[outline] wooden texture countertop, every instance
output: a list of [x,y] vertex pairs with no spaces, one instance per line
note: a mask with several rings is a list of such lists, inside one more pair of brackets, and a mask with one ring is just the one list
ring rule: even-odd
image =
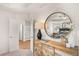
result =
[[68,48],[66,47],[62,44],[61,43],[50,40],[49,40],[46,42],[45,42],[41,40],[38,40],[36,41],[50,46],[54,48],[64,52],[68,54],[73,56],[77,56],[78,54],[78,48],[77,47],[73,48]]

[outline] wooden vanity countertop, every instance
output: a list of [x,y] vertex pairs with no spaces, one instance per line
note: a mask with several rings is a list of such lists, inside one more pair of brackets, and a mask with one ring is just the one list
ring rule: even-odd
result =
[[78,55],[78,51],[77,47],[73,48],[68,48],[66,47],[62,44],[61,43],[50,40],[46,41],[48,42],[43,42],[42,40],[38,40],[36,41],[50,46],[54,48],[64,52],[68,54],[73,56],[77,56]]

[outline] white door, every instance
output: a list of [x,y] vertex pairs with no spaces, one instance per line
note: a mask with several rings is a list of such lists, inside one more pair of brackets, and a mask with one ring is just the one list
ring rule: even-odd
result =
[[10,18],[9,23],[9,52],[14,51],[18,49],[19,49],[19,28],[18,23],[16,19],[12,19],[12,21]]

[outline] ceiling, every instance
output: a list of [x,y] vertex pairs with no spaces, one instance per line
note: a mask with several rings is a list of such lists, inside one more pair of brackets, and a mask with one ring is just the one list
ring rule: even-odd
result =
[[[22,13],[25,14],[29,14],[27,13],[31,14],[43,19],[44,18],[45,18],[49,15],[55,11],[61,11],[67,13],[69,15],[75,16],[75,13],[77,16],[79,9],[79,4],[77,3],[0,3],[0,10],[4,10],[14,12]],[[37,15],[38,15],[39,16],[37,16]]]
[[[10,12],[23,13],[22,15],[25,14],[23,15],[27,15],[23,17],[26,17],[28,15],[28,18],[31,18],[39,20],[44,20],[52,13],[56,11],[60,11],[65,13],[71,17],[73,21],[74,22],[79,24],[79,22],[74,20],[79,20],[79,3],[0,3],[0,10],[10,11],[8,12],[12,11]],[[30,15],[30,16],[29,17],[29,15]]]
[[49,10],[61,4],[56,4],[52,3],[54,4],[50,3],[45,4],[47,3],[0,3],[0,8],[3,9],[11,11],[20,12],[27,13],[28,12],[32,12],[37,13],[41,11],[42,12]]

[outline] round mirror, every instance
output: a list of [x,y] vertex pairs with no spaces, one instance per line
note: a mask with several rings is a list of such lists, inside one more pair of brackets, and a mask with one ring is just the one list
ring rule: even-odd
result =
[[44,25],[45,31],[47,34],[49,36],[53,38],[59,38],[63,35],[65,35],[65,36],[70,33],[72,29],[72,24],[71,26],[72,22],[69,16],[66,14],[62,12],[55,12],[53,13],[47,17],[47,18]]

